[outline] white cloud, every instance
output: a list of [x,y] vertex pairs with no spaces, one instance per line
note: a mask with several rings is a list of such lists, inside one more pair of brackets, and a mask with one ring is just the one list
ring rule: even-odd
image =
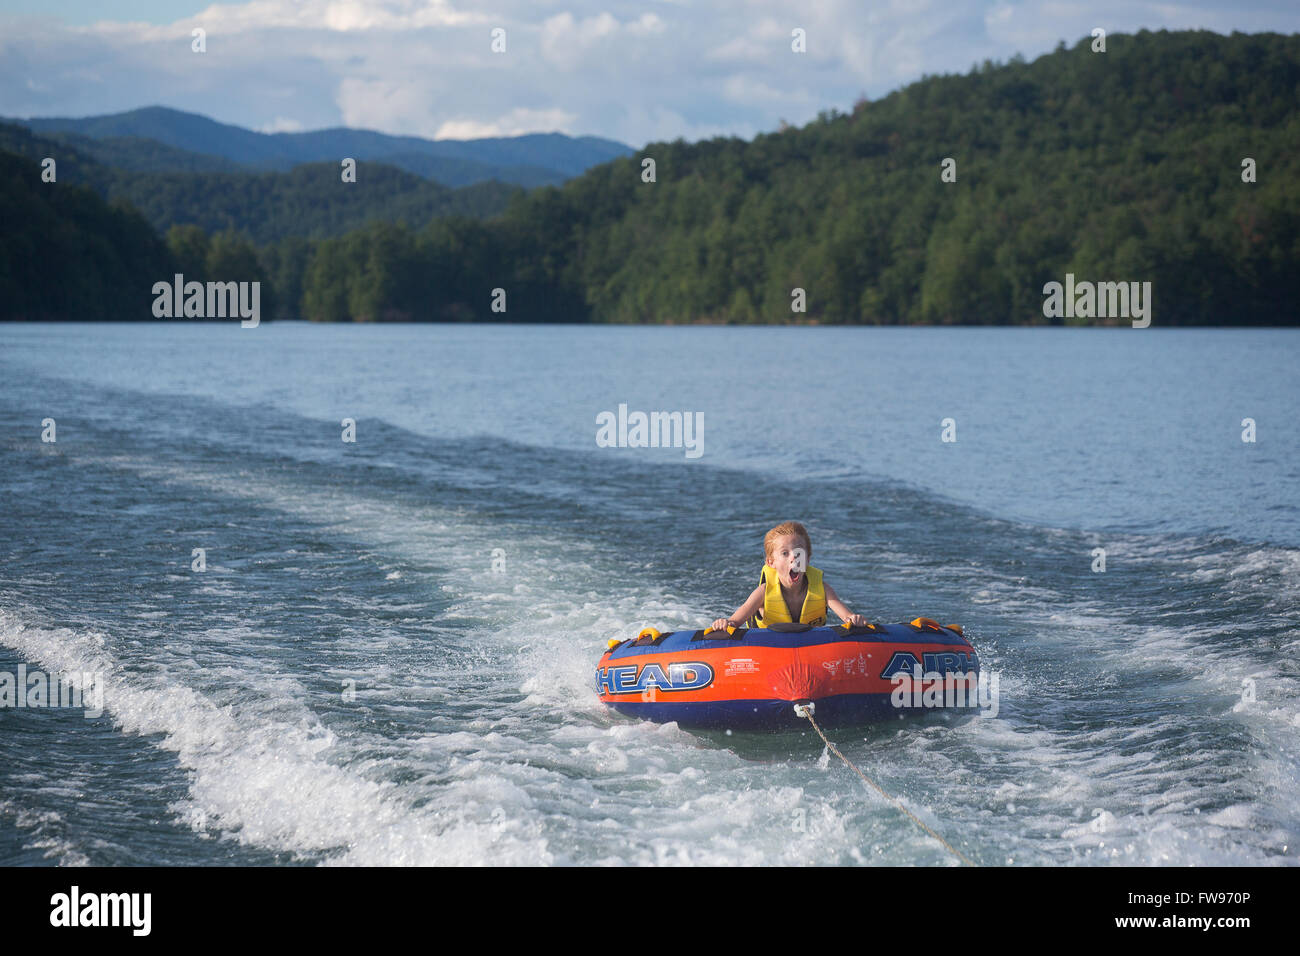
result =
[[806,90],[778,88],[751,74],[736,73],[726,77],[722,84],[722,95],[733,103],[750,104],[758,102],[812,105]]
[[610,131],[602,134],[637,147],[653,141],[673,141],[679,138],[691,141],[735,134],[735,129],[724,123],[702,123],[692,122],[672,108],[653,105],[649,106],[631,105],[608,119]]
[[638,20],[628,24],[626,28],[631,35],[638,36],[650,36],[665,33],[666,26],[660,18],[652,13],[645,13]]
[[467,139],[516,136],[532,132],[553,132],[571,133],[576,115],[560,109],[540,110],[516,109],[493,121],[484,122],[471,119],[450,120],[441,125],[432,138],[437,139]]
[[581,65],[593,51],[604,58],[613,49],[624,47],[623,37],[651,37],[662,32],[661,23],[654,15],[644,15],[638,20],[623,24],[607,12],[579,20],[567,11],[544,20],[540,30],[540,52],[547,62],[561,69],[572,70]]
[[[281,28],[300,30],[327,30],[337,32],[357,32],[373,30],[401,30],[483,23],[489,19],[484,13],[457,10],[447,0],[252,0],[241,4],[216,4],[170,25],[153,28],[162,31],[181,29],[186,33],[195,26],[232,33]],[[88,29],[111,29],[122,24],[104,21]],[[133,29],[146,28],[138,24],[130,24]]]
[[760,18],[737,32],[718,36],[719,44],[706,48],[705,54],[708,59],[723,62],[753,65],[764,60],[770,60],[777,56],[791,53],[792,30],[801,24],[784,25],[770,18]]
[[345,76],[338,81],[336,100],[342,125],[351,127],[403,133],[411,135],[429,135],[439,124],[437,107],[430,91],[410,75],[391,75],[379,77]]
[[277,116],[271,121],[257,128],[259,132],[268,133],[291,133],[303,131],[304,127],[301,122],[293,119]]

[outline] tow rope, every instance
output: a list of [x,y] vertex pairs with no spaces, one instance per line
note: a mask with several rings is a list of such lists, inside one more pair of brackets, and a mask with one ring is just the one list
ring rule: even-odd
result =
[[887,793],[846,758],[826,736],[813,718],[814,703],[810,702],[806,704],[794,704],[794,710],[797,715],[807,719],[824,742],[829,751],[832,752],[866,784],[878,792],[909,817],[921,828],[966,865],[975,866],[973,862],[917,817],[897,800]]

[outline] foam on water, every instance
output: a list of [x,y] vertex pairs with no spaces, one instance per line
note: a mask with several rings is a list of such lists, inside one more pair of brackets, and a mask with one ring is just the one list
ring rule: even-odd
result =
[[[172,809],[198,831],[218,829],[251,844],[329,858],[399,862],[469,862],[456,852],[465,835],[443,836],[447,827],[426,809],[414,808],[394,784],[330,761],[339,749],[337,738],[299,701],[298,686],[291,680],[249,681],[241,704],[220,706],[190,687],[164,679],[128,674],[107,648],[105,635],[28,626],[9,611],[0,610],[0,642],[51,672],[79,670],[104,674],[105,710],[124,733],[158,737],[157,746],[172,753],[190,775],[189,797]],[[494,835],[497,852],[512,862],[543,862],[536,840],[518,841],[508,832]]]
[[[23,808],[13,801],[0,797],[0,821],[9,821],[19,831],[24,834],[24,845],[27,849],[38,851],[44,859],[51,860],[62,866],[90,866],[90,861],[64,833],[64,819],[54,810],[34,810]],[[38,779],[27,781],[34,789],[45,785],[45,781]],[[13,865],[16,861],[4,861],[5,865]]]

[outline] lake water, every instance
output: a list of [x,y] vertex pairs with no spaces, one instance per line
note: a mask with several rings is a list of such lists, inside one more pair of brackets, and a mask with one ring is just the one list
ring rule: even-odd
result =
[[[756,583],[766,529],[789,518],[810,528],[814,563],[852,609],[880,622],[927,616],[961,624],[1001,686],[997,717],[923,718],[832,733],[843,752],[965,854],[981,864],[1293,864],[1300,835],[1300,333],[1286,330],[804,328],[262,325],[0,325],[0,673],[78,671],[103,675],[103,715],[67,708],[0,708],[0,864],[496,863],[955,863],[946,851],[825,753],[814,733],[706,735],[614,717],[596,700],[592,672],[608,638],[700,625],[734,610]],[[598,447],[598,415],[680,410],[703,422],[697,448]],[[342,419],[355,419],[356,443],[342,442]],[[43,419],[55,420],[57,442],[41,442]]]

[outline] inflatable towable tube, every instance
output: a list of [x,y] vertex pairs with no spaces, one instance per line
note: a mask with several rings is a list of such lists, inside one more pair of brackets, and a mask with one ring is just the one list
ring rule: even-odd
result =
[[596,688],[601,701],[624,715],[660,722],[676,721],[683,726],[736,729],[776,729],[806,725],[794,711],[794,704],[812,701],[818,723],[842,725],[895,718],[932,709],[962,710],[977,707],[978,658],[959,626],[942,626],[927,618],[918,618],[908,624],[814,627],[804,624],[775,624],[767,628],[729,628],[725,631],[681,631],[663,634],[647,628],[636,639],[613,641],[596,668]]

